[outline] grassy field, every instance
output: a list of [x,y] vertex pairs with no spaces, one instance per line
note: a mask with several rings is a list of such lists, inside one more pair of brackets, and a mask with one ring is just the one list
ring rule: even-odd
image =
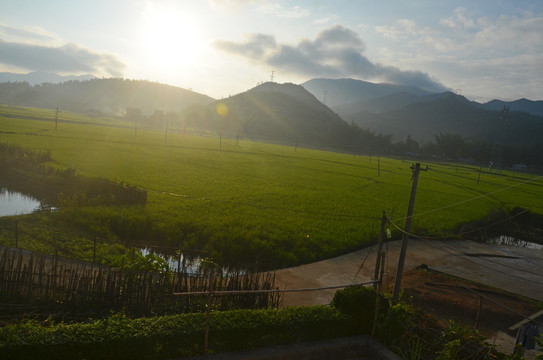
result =
[[[309,262],[355,250],[376,240],[383,209],[402,227],[411,189],[411,160],[358,156],[268,144],[225,138],[194,136],[133,128],[110,119],[94,118],[62,112],[55,131],[55,110],[0,107],[0,142],[50,150],[56,167],[75,169],[82,175],[122,181],[145,188],[148,192],[147,206],[66,208],[54,214],[31,215],[51,218],[32,221],[57,227],[79,241],[65,246],[86,248],[77,256],[89,258],[89,240],[92,236],[133,241],[139,243],[157,243],[212,252],[217,261],[230,264],[260,264],[264,267],[286,266]],[[541,205],[543,181],[525,173],[483,172],[478,183],[479,168],[465,165],[422,162],[431,168],[420,174],[412,231],[419,234],[446,235],[455,232],[464,223],[482,218],[493,209],[509,206],[529,208]],[[11,241],[4,232],[0,242],[7,243]],[[539,206],[532,212],[543,213]],[[40,231],[28,231],[37,237]]]

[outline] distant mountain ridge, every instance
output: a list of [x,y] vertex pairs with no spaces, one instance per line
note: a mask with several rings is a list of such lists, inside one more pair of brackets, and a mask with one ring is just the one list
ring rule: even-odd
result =
[[341,105],[345,105],[364,100],[370,100],[402,92],[419,96],[432,94],[417,87],[381,83],[381,84],[348,78],[344,79],[328,79],[316,78],[300,84],[316,97],[328,106],[334,108]]
[[[413,86],[407,86],[383,83],[374,83],[353,79],[329,79],[317,78],[305,82],[301,85],[321,101],[340,114],[348,115],[363,111],[378,113],[395,109],[414,103],[421,103],[444,97],[453,92],[432,93]],[[526,112],[538,116],[543,116],[543,101],[539,100],[535,101],[523,99],[512,101],[493,100],[483,104],[474,102],[473,104],[486,110],[501,111],[504,106],[508,106],[510,110]]]
[[534,101],[523,98],[517,100],[508,102],[499,100],[493,100],[489,102],[482,104],[482,108],[488,110],[492,110],[497,111],[503,109],[504,106],[507,106],[511,110],[524,112],[539,116],[543,116],[543,101],[541,100]]
[[[431,94],[414,87],[407,87],[388,84],[377,84],[351,79],[313,79],[302,85],[314,95],[329,103],[330,108],[342,117],[346,122],[356,124],[375,133],[391,134],[396,141],[402,141],[409,137],[416,140],[425,142],[432,141],[436,135],[443,133],[458,134],[465,138],[494,142],[505,142],[519,144],[539,143],[543,133],[543,101],[534,101],[523,99],[509,102],[496,100],[483,104],[469,100],[450,91],[436,94]],[[507,116],[508,121],[507,127],[504,131],[503,116]],[[341,94],[341,99],[330,98],[332,94]],[[504,108],[508,108],[508,115],[500,114]]]
[[[471,101],[460,95],[449,92],[433,94],[415,87],[389,84],[378,84],[352,79],[314,79],[300,85],[267,82],[234,96],[219,100],[181,88],[147,81],[118,79],[92,79],[84,81],[72,80],[56,84],[31,85],[26,82],[0,82],[0,103],[25,106],[56,108],[84,113],[125,115],[131,108],[131,113],[148,118],[149,124],[160,127],[169,126],[159,112],[174,114],[177,124],[211,132],[241,136],[275,142],[304,143],[309,146],[338,148],[339,144],[359,149],[365,147],[360,138],[368,142],[386,140],[387,135],[394,141],[404,141],[408,136],[417,141],[428,142],[441,133],[457,134],[467,139],[518,144],[542,143],[543,134],[543,102],[524,99],[508,102],[496,100],[483,104]],[[506,125],[501,112],[504,107],[509,107]],[[219,114],[218,108],[225,110]],[[372,138],[371,133],[378,135]]]
[[83,81],[71,80],[56,84],[46,83],[33,86],[27,83],[16,82],[0,83],[0,103],[27,106],[51,108],[57,108],[84,113],[91,111],[97,111],[107,114],[124,114],[127,108],[138,108],[143,114],[148,115],[157,110],[168,112],[181,112],[192,104],[206,104],[214,101],[211,97],[181,88],[140,80],[112,79],[94,79]]
[[37,85],[45,83],[58,83],[67,81],[71,81],[75,80],[80,81],[88,80],[96,78],[95,76],[90,74],[77,76],[71,75],[64,76],[53,73],[37,71],[38,72],[31,72],[26,74],[22,74],[5,72],[0,72],[0,82],[26,82],[32,85]]

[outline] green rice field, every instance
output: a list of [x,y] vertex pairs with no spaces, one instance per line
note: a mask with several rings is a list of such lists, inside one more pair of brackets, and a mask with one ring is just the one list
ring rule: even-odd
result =
[[[111,206],[65,207],[56,212],[20,216],[29,223],[27,232],[21,231],[21,246],[47,252],[53,233],[68,253],[88,260],[93,236],[108,240],[103,252],[112,251],[117,240],[143,244],[148,243],[206,251],[218,262],[241,265],[260,264],[265,268],[296,265],[334,256],[364,247],[377,239],[383,210],[398,226],[403,226],[411,189],[411,160],[336,153],[210,136],[199,136],[154,129],[135,129],[133,125],[111,118],[97,118],[62,112],[55,130],[55,110],[0,106],[0,142],[41,150],[50,150],[54,167],[75,169],[78,174],[120,181],[146,189],[148,193],[146,206]],[[479,171],[479,167],[461,164],[420,162],[430,170],[420,173],[412,227],[413,233],[437,236],[455,235],[464,223],[483,218],[494,209],[517,206],[542,214],[543,179],[531,174],[502,171]],[[0,243],[9,246],[13,241],[4,219]]]

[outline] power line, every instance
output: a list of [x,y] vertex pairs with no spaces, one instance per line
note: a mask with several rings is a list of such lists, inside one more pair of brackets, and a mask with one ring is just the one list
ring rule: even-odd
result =
[[[438,247],[432,244],[431,240],[427,239],[424,237],[409,233],[405,233],[401,228],[389,220],[389,224],[390,223],[399,230],[404,233],[408,236],[416,238],[422,240],[426,241],[429,245],[433,247],[449,254],[455,256],[459,257],[466,254],[461,252],[458,250],[444,244],[440,244],[444,247],[459,253],[453,253],[442,248],[443,247]],[[543,285],[543,282],[539,282],[534,280],[529,280],[525,278],[516,275],[491,268],[482,264],[476,262],[472,260],[467,257],[463,258],[468,261],[482,266],[494,271],[507,275],[518,278],[523,280],[532,282]],[[539,276],[543,276],[542,274],[534,273],[527,270],[521,269],[487,259],[481,257],[480,259],[491,262],[506,267],[512,268],[518,271],[528,273]]]
[[[521,212],[511,216],[503,220],[498,221],[472,230],[466,231],[461,232],[454,235],[457,237],[461,237],[467,234],[480,231],[505,222],[509,221],[526,213],[538,207],[539,206],[533,206],[533,207],[526,209]],[[418,236],[410,233],[407,235],[414,237],[418,237],[430,240],[450,239],[452,235],[446,236],[434,236],[436,237],[428,236]],[[389,219],[389,222],[396,227],[401,231],[401,229]]]
[[375,283],[377,280],[370,281],[361,283],[344,285],[329,286],[325,287],[311,288],[285,289],[256,290],[237,290],[215,291],[189,292],[173,293],[173,295],[189,296],[198,295],[221,295],[244,294],[258,294],[277,293],[298,292],[317,291],[337,289],[353,287],[369,285]]
[[[490,196],[491,195],[517,187],[521,185],[535,181],[543,177],[543,174],[534,178],[526,180],[517,184],[516,184],[484,194],[468,199],[464,200],[448,205],[438,208],[419,213],[411,215],[411,217],[420,216],[450,208],[464,204],[471,201]],[[397,220],[404,220],[408,217],[398,218]]]
[[462,285],[461,286],[461,287],[469,291],[474,293],[479,296],[488,300],[518,315],[525,319],[537,324],[540,326],[543,326],[543,324],[536,321],[520,313],[515,310],[508,307],[491,298],[476,291],[466,286]]

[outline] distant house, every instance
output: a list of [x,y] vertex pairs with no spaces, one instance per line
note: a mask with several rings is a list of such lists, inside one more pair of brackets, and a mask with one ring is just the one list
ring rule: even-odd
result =
[[528,166],[524,164],[514,164],[512,167],[513,170],[522,171],[526,171],[528,170]]

